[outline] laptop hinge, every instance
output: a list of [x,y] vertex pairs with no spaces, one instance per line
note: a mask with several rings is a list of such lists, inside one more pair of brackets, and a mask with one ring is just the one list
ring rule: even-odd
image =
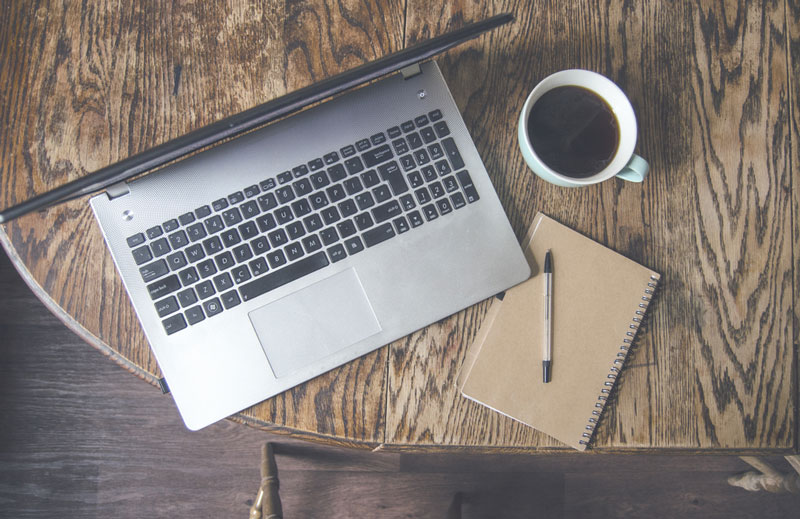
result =
[[404,68],[400,70],[400,72],[405,80],[422,73],[419,63],[415,63]]
[[123,181],[112,185],[106,188],[106,193],[109,199],[112,200],[130,193],[129,187],[127,183]]

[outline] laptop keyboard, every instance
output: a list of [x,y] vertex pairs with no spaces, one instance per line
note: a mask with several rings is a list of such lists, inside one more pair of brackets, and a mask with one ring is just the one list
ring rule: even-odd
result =
[[286,171],[127,238],[127,242],[167,334],[175,333],[327,266],[453,212],[480,199],[440,110],[434,110]]

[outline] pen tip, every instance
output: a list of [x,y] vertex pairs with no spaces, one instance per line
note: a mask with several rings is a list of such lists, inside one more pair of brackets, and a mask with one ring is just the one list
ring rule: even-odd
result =
[[547,273],[552,273],[552,262],[551,255],[552,257],[550,250],[548,249],[546,253],[544,264],[544,272]]

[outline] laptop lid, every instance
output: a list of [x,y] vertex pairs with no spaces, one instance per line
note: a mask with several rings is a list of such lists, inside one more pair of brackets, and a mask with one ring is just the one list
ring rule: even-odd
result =
[[514,19],[512,14],[504,13],[422,42],[303,88],[193,131],[115,163],[8,208],[0,212],[0,224],[34,211],[43,209],[88,194],[96,192],[185,156],[204,147],[228,138],[234,137],[297,111],[342,92],[420,62]]

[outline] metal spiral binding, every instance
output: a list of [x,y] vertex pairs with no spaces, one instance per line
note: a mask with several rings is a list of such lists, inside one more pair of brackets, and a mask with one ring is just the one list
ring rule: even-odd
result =
[[619,366],[623,365],[631,348],[633,340],[638,329],[641,324],[647,308],[655,292],[660,277],[651,275],[648,283],[637,309],[627,332],[626,333],[609,373],[606,377],[610,380],[605,380],[598,396],[598,400],[595,404],[596,409],[592,411],[593,417],[589,418],[585,428],[587,432],[583,432],[581,437],[586,439],[579,440],[579,445],[588,445],[603,409],[620,372]]

